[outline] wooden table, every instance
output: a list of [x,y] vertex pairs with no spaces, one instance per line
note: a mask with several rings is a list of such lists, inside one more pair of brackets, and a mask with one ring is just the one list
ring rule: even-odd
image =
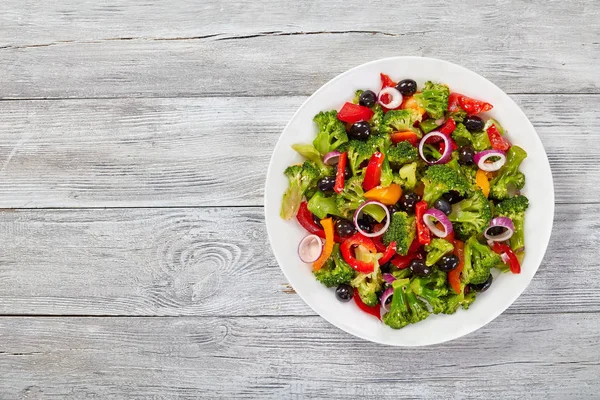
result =
[[[326,398],[392,397],[397,398],[600,398],[600,219],[598,215],[600,192],[600,1],[464,0],[451,5],[441,1],[287,1],[150,0],[29,2],[4,0],[0,8],[0,351],[0,399],[158,398]],[[285,124],[305,98],[333,76],[363,62],[393,55],[427,55],[455,62],[484,75],[511,95],[533,122],[547,150],[553,169],[557,203],[552,239],[544,261],[527,291],[499,318],[471,335],[442,345],[409,349],[386,347],[355,338],[330,325],[311,310],[288,285],[269,249],[263,215],[263,185],[270,154]]]

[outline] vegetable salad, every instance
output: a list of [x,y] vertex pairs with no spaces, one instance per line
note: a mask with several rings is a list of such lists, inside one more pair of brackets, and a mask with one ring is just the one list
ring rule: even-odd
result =
[[302,164],[289,166],[284,172],[290,183],[283,196],[280,215],[285,219],[295,218],[308,233],[298,246],[298,254],[302,261],[311,265],[315,278],[325,286],[335,289],[337,300],[345,302],[353,299],[358,307],[396,330],[423,320],[431,314],[453,314],[460,308],[467,309],[493,282],[492,269],[519,274],[524,256],[524,220],[529,200],[519,192],[525,186],[525,176],[519,169],[527,154],[522,148],[511,144],[499,122],[482,114],[494,108],[492,104],[454,92],[444,83],[426,82],[421,88],[413,79],[404,79],[397,83],[383,73],[379,91],[357,90],[353,100],[342,105],[340,110],[321,111],[313,119],[319,131],[312,143],[297,144],[292,147],[306,159]]

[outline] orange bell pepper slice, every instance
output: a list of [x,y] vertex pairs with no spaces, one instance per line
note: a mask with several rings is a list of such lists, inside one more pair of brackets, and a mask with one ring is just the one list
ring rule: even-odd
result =
[[396,144],[403,141],[408,141],[411,145],[416,146],[419,140],[419,139],[418,135],[414,132],[410,131],[399,131],[397,132],[393,132],[390,136],[391,141],[395,144]]
[[321,219],[320,223],[324,230],[325,234],[325,244],[322,251],[321,255],[313,264],[313,269],[318,270],[325,264],[327,260],[330,256],[333,250],[334,244],[334,226],[332,218]]
[[488,180],[486,172],[480,169],[479,168],[476,174],[476,184],[482,191],[486,198],[489,196],[490,188],[490,184]]
[[402,195],[402,191],[401,187],[397,184],[393,183],[386,187],[378,186],[364,193],[364,197],[371,200],[376,200],[386,205],[393,205],[397,203]]
[[457,294],[461,294],[461,286],[460,279],[461,273],[464,267],[464,243],[459,240],[454,240],[454,253],[459,259],[459,265],[454,270],[450,271],[447,275],[448,281],[453,289]]
[[425,109],[420,107],[417,102],[414,98],[414,96],[410,96],[404,100],[400,108],[403,109],[413,109],[415,110],[421,115],[425,114],[426,110]]

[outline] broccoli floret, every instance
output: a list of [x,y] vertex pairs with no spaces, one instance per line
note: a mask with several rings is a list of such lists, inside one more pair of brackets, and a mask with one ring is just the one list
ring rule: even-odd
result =
[[347,162],[350,167],[354,176],[358,175],[361,171],[360,165],[364,162],[369,160],[373,153],[371,146],[364,141],[352,140],[340,146],[339,151],[343,152],[347,152]]
[[292,145],[293,149],[308,160],[314,163],[319,169],[321,173],[321,176],[328,176],[333,174],[333,168],[325,164],[320,154],[313,145],[309,144],[296,144]]
[[344,125],[337,117],[337,111],[333,110],[331,111],[318,113],[314,118],[314,120],[318,127],[319,132],[313,142],[314,147],[323,155],[338,148],[342,144],[348,141],[348,137]]
[[387,246],[392,242],[396,241],[396,252],[402,255],[406,255],[410,246],[414,240],[416,227],[414,217],[409,217],[406,212],[400,211],[401,212],[396,212],[392,215],[390,224],[387,230],[384,234],[382,238],[383,243]]
[[446,274],[436,269],[431,275],[441,276],[442,284],[437,284],[437,282],[431,280],[430,277],[422,278],[413,278],[411,282],[411,290],[418,296],[424,299],[431,307],[434,314],[438,314],[444,311],[446,307],[446,305],[443,297],[448,294],[448,290],[445,284],[446,282]]
[[284,172],[289,181],[289,185],[283,195],[280,216],[284,219],[290,219],[296,216],[303,197],[305,193],[310,187],[315,185],[320,176],[320,170],[311,162],[307,161],[300,165],[293,165],[288,167]]
[[448,217],[453,224],[454,229],[460,238],[466,238],[482,232],[488,225],[491,219],[492,215],[491,207],[489,202],[481,190],[475,190],[470,197],[464,199],[459,202],[452,205],[452,210]]
[[421,138],[421,131],[413,126],[416,122],[421,120],[421,116],[415,109],[406,109],[404,110],[390,110],[383,116],[383,120],[379,130],[380,133],[391,133],[395,131],[413,131]]
[[[502,263],[501,257],[497,253],[493,252],[489,246],[480,243],[474,235],[465,242],[465,254],[469,252],[469,258],[465,257],[464,266],[462,276],[464,277],[465,283],[478,284],[484,283],[489,277],[491,269],[497,265]],[[470,261],[470,265],[466,264]]]
[[427,169],[422,180],[424,184],[424,190],[423,199],[430,205],[445,193],[451,191],[455,191],[464,196],[469,191],[469,184],[463,176],[451,167],[447,165],[433,165]]
[[405,292],[409,289],[409,279],[397,279],[392,284],[394,292],[390,306],[390,310],[382,316],[382,321],[387,325],[394,329],[400,329],[411,323],[410,318],[410,314],[407,300]]
[[368,274],[358,273],[350,283],[351,286],[356,288],[363,303],[369,306],[375,306],[379,301],[377,293],[382,289],[384,281],[382,277],[382,274],[377,260],[382,256],[379,253],[375,254],[371,253],[365,248],[360,245],[355,249],[355,255],[358,260],[375,264],[374,272]]
[[482,151],[487,149],[491,149],[491,143],[488,136],[487,132],[483,131],[479,131],[481,132],[473,132],[472,135],[472,145],[475,151]]
[[382,130],[383,124],[384,112],[380,104],[376,104],[371,108],[374,114],[369,121],[368,121],[371,127],[372,133],[378,134],[385,132]]
[[456,312],[461,305],[464,309],[468,309],[475,299],[476,295],[476,291],[470,291],[466,296],[462,290],[460,294],[451,294],[443,298],[444,306],[442,313],[447,314],[452,314]]
[[427,318],[430,314],[426,304],[422,300],[418,299],[413,291],[409,289],[406,292],[406,298],[409,308],[410,322],[415,323],[419,322]]
[[386,155],[389,160],[391,167],[397,169],[403,165],[414,162],[418,159],[418,153],[416,148],[411,145],[408,141],[403,141],[394,146],[390,147]]
[[379,152],[383,153],[387,155],[388,152],[392,145],[392,143],[389,135],[384,134],[380,135],[375,134],[371,134],[366,142],[371,149],[371,153]]
[[425,251],[427,252],[426,261],[426,266],[432,266],[436,264],[441,258],[443,256],[453,251],[454,247],[452,243],[444,239],[438,238],[433,238],[429,244],[425,246]]
[[354,271],[351,266],[344,261],[339,250],[339,244],[335,243],[333,250],[332,255],[324,266],[318,270],[314,270],[313,273],[318,281],[327,287],[334,287],[344,283],[348,283],[354,278]]
[[355,95],[352,102],[355,104],[359,104],[360,97],[364,91],[359,89],[355,91]]
[[525,212],[530,204],[526,196],[521,195],[516,196],[503,201],[496,206],[495,213],[496,216],[501,216],[510,218],[514,224],[515,230],[510,240],[510,245],[513,250],[517,250],[524,247],[524,228]]
[[464,124],[458,122],[455,129],[451,135],[454,141],[460,146],[471,145],[473,141],[472,134],[466,128]]
[[409,190],[414,189],[417,183],[417,163],[413,161],[413,163],[402,166],[399,171],[398,175],[393,177],[393,182],[398,184],[405,190]]
[[471,190],[477,190],[476,179],[476,175],[477,169],[476,165],[471,166],[467,165],[461,165],[458,161],[458,151],[454,151],[452,154],[451,160],[445,164],[461,174],[465,178],[469,185]]
[[448,100],[450,92],[449,88],[445,85],[434,83],[430,81],[425,83],[425,87],[421,93],[417,93],[414,97],[418,105],[426,110],[428,114],[431,118],[436,119],[443,117],[445,112],[448,110]]
[[336,206],[341,215],[345,218],[352,216],[354,212],[365,200],[363,196],[365,191],[362,188],[362,178],[355,176],[347,180],[341,193],[336,196]]
[[344,217],[337,208],[336,200],[335,196],[326,197],[321,191],[317,191],[310,199],[307,204],[307,207],[309,211],[320,219],[326,218],[328,214],[329,215]]
[[393,172],[391,168],[388,160],[387,157],[385,157],[382,164],[380,179],[380,185],[384,187],[388,186],[393,182],[394,176]]
[[506,156],[507,160],[503,167],[499,170],[498,174],[490,183],[490,197],[497,200],[503,200],[510,197],[509,192],[511,191],[511,187],[517,190],[519,190],[523,188],[525,184],[525,175],[521,172],[519,170],[520,165],[527,156],[526,151],[517,146],[512,146],[508,151]]

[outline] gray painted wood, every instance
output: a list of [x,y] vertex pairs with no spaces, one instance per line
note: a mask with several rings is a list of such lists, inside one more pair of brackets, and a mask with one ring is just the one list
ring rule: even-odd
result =
[[[33,101],[0,101],[0,208],[45,207],[185,206],[262,205],[266,171],[272,150],[284,126],[305,98],[301,97],[261,97],[255,98],[168,99],[108,99]],[[593,203],[600,199],[600,187],[593,177],[600,175],[600,167],[596,157],[600,152],[600,95],[513,95],[535,125],[548,153],[555,180],[557,203]]]
[[390,348],[363,341],[340,331],[319,317],[195,318],[0,318],[0,368],[3,372],[0,389],[5,398],[39,398],[62,399],[98,398],[213,398],[219,396],[230,398],[367,398],[454,399],[477,398],[528,399],[537,398],[564,399],[597,399],[597,380],[600,370],[598,355],[600,349],[599,314],[575,314],[504,315],[473,334],[452,342],[427,348]]

